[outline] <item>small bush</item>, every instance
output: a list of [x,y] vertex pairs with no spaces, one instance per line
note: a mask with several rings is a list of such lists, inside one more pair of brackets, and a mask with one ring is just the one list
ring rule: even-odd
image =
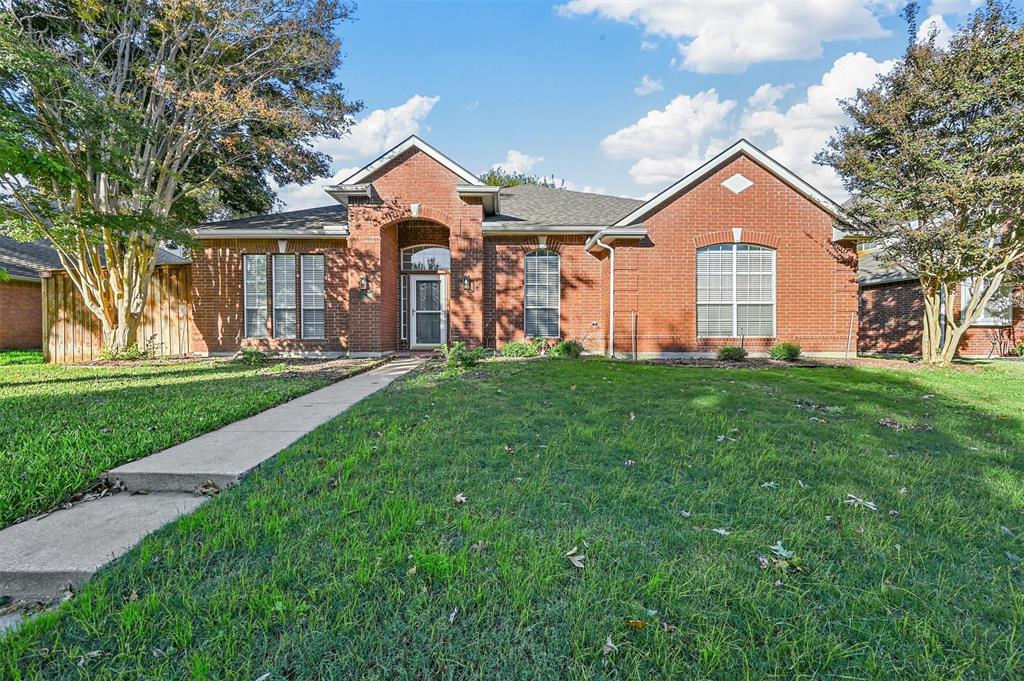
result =
[[579,341],[571,340],[564,340],[550,348],[548,354],[553,357],[557,357],[573,359],[578,359],[582,354],[584,350],[584,346]]
[[243,363],[250,366],[259,366],[265,364],[268,360],[269,354],[252,347],[245,347],[240,350],[238,357],[239,360]]
[[1020,357],[1024,357],[1024,341],[1020,341],[1012,351],[1015,354]]
[[717,357],[719,360],[732,361],[743,361],[747,356],[747,351],[741,347],[735,346],[722,346],[717,353]]
[[159,347],[156,341],[156,336],[154,335],[147,340],[144,346],[140,346],[137,342],[132,344],[125,349],[120,351],[115,351],[108,348],[101,349],[99,354],[101,359],[109,361],[135,361],[155,358]]
[[438,351],[444,357],[449,368],[468,368],[478,365],[487,353],[486,347],[481,346],[470,349],[464,341],[457,341],[452,343],[441,346]]
[[799,344],[790,342],[781,342],[772,346],[769,353],[771,358],[775,360],[791,362],[797,360],[801,354],[801,347]]
[[533,342],[527,341],[514,341],[506,344],[502,347],[501,354],[505,357],[535,357],[540,354],[538,348]]

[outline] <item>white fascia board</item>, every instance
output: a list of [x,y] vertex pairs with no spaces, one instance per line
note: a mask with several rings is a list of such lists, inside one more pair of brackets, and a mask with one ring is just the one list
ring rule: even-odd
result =
[[343,181],[339,186],[362,183],[376,171],[398,156],[412,148],[416,148],[429,156],[452,172],[469,185],[484,186],[483,182],[473,174],[445,155],[415,135],[411,135],[403,141],[374,160]]
[[275,230],[271,229],[249,230],[242,229],[234,230],[221,229],[217,230],[206,230],[198,229],[193,231],[193,236],[197,239],[235,239],[239,238],[262,239],[347,239],[349,235],[348,230],[342,231],[302,232],[291,230]]
[[773,159],[745,139],[741,139],[737,142],[655,196],[628,215],[617,222],[614,226],[626,226],[668,202],[681,192],[700,182],[717,169],[720,165],[738,155],[745,154],[794,189],[816,204],[832,217],[841,218],[842,210],[837,203]]
[[632,225],[628,227],[614,227],[605,229],[593,235],[584,245],[585,250],[592,251],[599,241],[609,244],[622,240],[639,240],[647,237],[648,233],[646,227],[642,225]]
[[460,197],[482,197],[485,211],[485,214],[490,215],[500,214],[500,191],[501,187],[486,185],[457,185],[456,190]]
[[[41,281],[41,277],[34,277],[22,275],[17,275],[8,273],[6,281],[12,281],[25,282],[38,283]],[[0,281],[0,284],[4,283],[4,281]],[[0,269],[4,269],[1,266]]]

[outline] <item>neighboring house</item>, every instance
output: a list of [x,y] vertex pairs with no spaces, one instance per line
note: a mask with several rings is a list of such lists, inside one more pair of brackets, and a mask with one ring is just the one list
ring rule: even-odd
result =
[[245,346],[284,352],[377,355],[409,349],[427,349],[458,340],[495,347],[526,337],[579,339],[590,351],[654,357],[713,352],[723,345],[743,345],[756,353],[781,340],[799,342],[807,353],[837,355],[857,350],[856,246],[837,221],[840,210],[835,203],[746,141],[738,142],[647,202],[529,185],[501,189],[483,184],[477,177],[414,135],[327,191],[339,205],[199,225],[194,234],[200,245],[191,252],[191,353],[230,354]]
[[[916,275],[902,270],[885,267],[878,261],[876,248],[862,253],[859,265],[860,298],[859,303],[860,326],[858,349],[862,353],[897,354],[920,354],[921,350],[924,305],[922,291]],[[1024,339],[1024,309],[1020,290],[1014,292],[1009,286],[992,297],[980,319],[964,334],[958,351],[962,357],[1008,356]],[[961,287],[960,310],[968,304],[963,294],[967,287]]]
[[[44,349],[50,330],[63,330],[63,319],[58,312],[65,302],[78,296],[67,287],[69,293],[48,306],[44,304],[42,280],[53,280],[55,274],[63,270],[58,254],[46,240],[23,242],[0,234],[0,268],[8,273],[7,281],[0,283],[0,350],[27,349]],[[160,248],[157,257],[158,266],[186,265],[188,260]],[[84,334],[61,333],[61,343],[85,344]],[[44,319],[44,308],[49,310],[48,319]],[[92,358],[78,353],[77,358]],[[96,325],[86,323],[87,328]]]
[[0,350],[27,349],[39,349],[42,345],[42,314],[40,288],[40,271],[61,267],[57,254],[45,241],[20,242],[0,234],[0,269],[6,270],[8,277],[6,282],[0,281]]

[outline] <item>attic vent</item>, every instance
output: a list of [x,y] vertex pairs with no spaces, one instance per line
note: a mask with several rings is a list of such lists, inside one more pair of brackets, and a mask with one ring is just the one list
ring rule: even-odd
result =
[[737,173],[732,176],[723,182],[722,185],[734,193],[738,194],[753,185],[753,182],[741,174]]

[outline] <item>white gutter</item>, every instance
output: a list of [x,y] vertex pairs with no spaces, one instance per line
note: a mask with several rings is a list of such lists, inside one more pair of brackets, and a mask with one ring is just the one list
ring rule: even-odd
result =
[[609,293],[609,343],[608,354],[609,358],[614,358],[614,306],[615,296],[614,292],[615,282],[615,249],[601,241],[600,236],[596,236],[593,244],[605,249],[609,252],[610,262]]
[[200,229],[193,232],[193,237],[200,240],[209,239],[236,239],[240,238],[253,239],[276,239],[280,238],[295,239],[347,239],[349,235],[347,231],[325,231],[317,233],[305,232],[298,232],[291,230],[253,229],[246,230],[242,229],[232,230],[227,229],[213,230],[204,230]]

